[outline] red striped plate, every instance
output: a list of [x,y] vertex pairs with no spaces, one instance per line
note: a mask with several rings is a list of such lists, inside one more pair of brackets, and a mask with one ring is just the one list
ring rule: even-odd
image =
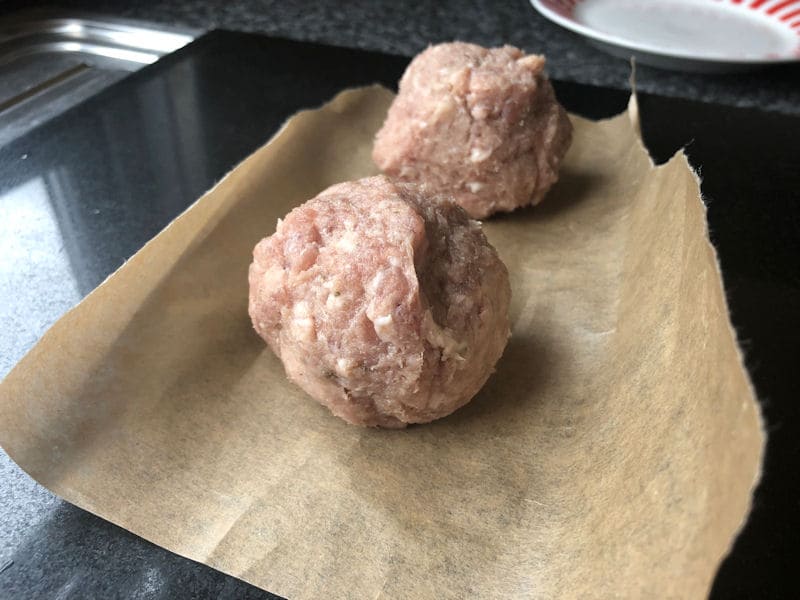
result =
[[800,61],[800,0],[531,0],[532,4],[542,15],[564,27],[584,36],[613,54],[626,57],[635,56],[640,62],[657,66],[700,71],[727,71],[769,64]]

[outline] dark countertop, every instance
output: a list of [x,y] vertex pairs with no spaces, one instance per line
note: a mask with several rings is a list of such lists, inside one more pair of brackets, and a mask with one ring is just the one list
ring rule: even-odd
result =
[[[629,86],[630,66],[626,60],[609,56],[575,35],[550,22],[535,11],[527,0],[504,2],[481,0],[408,3],[379,0],[292,2],[277,0],[240,0],[221,3],[213,0],[178,0],[131,2],[119,0],[7,0],[0,11],[7,12],[35,7],[57,7],[208,29],[215,28],[264,33],[296,40],[321,42],[333,45],[382,51],[409,56],[418,52],[430,43],[459,39],[490,45],[507,43],[547,54],[550,74],[557,79],[625,89]],[[701,75],[667,71],[638,65],[637,82],[639,90],[670,96],[800,114],[800,63],[762,69],[751,73],[720,75]]]

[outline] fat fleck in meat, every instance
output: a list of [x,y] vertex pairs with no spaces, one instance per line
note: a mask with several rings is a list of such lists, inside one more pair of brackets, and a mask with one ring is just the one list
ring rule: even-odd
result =
[[336,415],[353,424],[402,428],[408,423],[423,423],[445,416],[468,402],[484,384],[502,353],[509,335],[508,312],[510,289],[507,270],[475,221],[454,203],[426,195],[416,185],[397,183],[381,176],[335,185],[290,212],[278,225],[276,233],[258,243],[249,273],[249,312],[256,330],[282,360],[288,377]]

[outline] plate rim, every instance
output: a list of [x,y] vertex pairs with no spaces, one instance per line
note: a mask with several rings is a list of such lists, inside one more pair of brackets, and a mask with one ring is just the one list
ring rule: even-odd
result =
[[[661,47],[632,41],[594,29],[575,20],[561,15],[545,5],[543,0],[530,0],[531,4],[536,11],[549,20],[573,32],[593,40],[621,48],[643,53],[681,60],[723,65],[768,65],[787,64],[800,62],[800,35],[798,39],[797,54],[789,56],[764,57],[760,58],[752,57],[706,57],[684,52],[667,50]],[[583,1],[578,0],[575,4]]]

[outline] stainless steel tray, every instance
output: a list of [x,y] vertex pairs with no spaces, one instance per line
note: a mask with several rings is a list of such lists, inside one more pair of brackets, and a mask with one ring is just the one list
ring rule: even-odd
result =
[[128,74],[187,44],[203,31],[193,29],[169,27],[145,22],[82,14],[37,11],[8,15],[0,19],[0,146],[5,144],[94,94]]

